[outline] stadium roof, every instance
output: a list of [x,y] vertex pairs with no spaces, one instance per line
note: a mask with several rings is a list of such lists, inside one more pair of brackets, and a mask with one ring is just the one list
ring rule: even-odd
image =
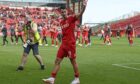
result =
[[48,3],[66,3],[66,0],[0,0],[1,1],[16,2],[38,2],[41,3],[39,2]]
[[40,6],[47,7],[45,6],[52,7],[61,7],[65,8],[66,4],[66,0],[0,0],[0,6],[3,5],[13,7],[17,7],[30,6]]

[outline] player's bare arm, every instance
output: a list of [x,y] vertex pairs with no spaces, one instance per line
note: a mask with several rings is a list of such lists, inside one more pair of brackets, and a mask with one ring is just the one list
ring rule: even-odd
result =
[[82,17],[83,14],[86,8],[87,2],[87,0],[83,0],[83,7],[80,13],[76,15],[76,16],[78,20],[81,16]]

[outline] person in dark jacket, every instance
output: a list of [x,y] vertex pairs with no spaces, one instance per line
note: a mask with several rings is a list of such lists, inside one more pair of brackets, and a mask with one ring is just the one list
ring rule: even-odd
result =
[[91,45],[91,38],[90,38],[92,34],[92,30],[89,26],[88,37],[88,44]]
[[6,38],[7,38],[7,30],[6,25],[4,25],[1,31],[3,35],[3,45],[4,47],[6,41],[7,43],[8,45],[8,42]]

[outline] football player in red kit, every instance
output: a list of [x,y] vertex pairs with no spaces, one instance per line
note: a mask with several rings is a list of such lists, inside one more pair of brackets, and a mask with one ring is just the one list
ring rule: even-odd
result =
[[76,20],[80,18],[84,12],[86,7],[87,1],[85,0],[83,0],[83,8],[81,12],[77,15],[69,15],[64,12],[63,11],[62,16],[63,18],[61,22],[60,20],[60,25],[62,29],[62,33],[63,35],[62,39],[62,43],[58,51],[57,56],[55,61],[55,65],[53,71],[52,69],[51,77],[47,79],[43,79],[43,80],[45,83],[54,84],[56,76],[60,68],[60,65],[64,57],[68,57],[70,60],[73,67],[73,68],[75,75],[74,74],[75,78],[71,83],[72,84],[79,84],[80,82],[79,77],[79,73],[78,66],[76,60],[76,39],[74,34],[75,30],[75,24]]
[[132,25],[128,25],[127,30],[126,28],[126,33],[128,38],[129,44],[131,47],[133,44],[133,30]]
[[56,23],[54,27],[55,29],[54,35],[55,47],[58,47],[58,37],[57,39],[58,35],[58,25]]
[[[53,28],[50,29],[52,42],[52,46],[58,47],[58,39],[57,38],[58,34],[57,27],[58,27],[56,22],[54,22],[51,27]],[[56,43],[56,45],[53,44]]]
[[106,24],[105,25],[105,29],[106,29],[105,33],[104,44],[107,42],[107,45],[112,45],[111,36],[112,32],[111,31],[110,25]]
[[23,36],[23,29],[21,24],[19,24],[17,28],[17,31],[16,34],[17,32],[16,37],[16,44],[18,44],[18,39],[20,38],[22,42],[23,43],[24,43]]
[[76,44],[81,45],[81,39],[80,38],[81,34],[80,21],[78,19],[75,24],[75,32],[76,40]]
[[42,45],[43,44],[45,40],[45,46],[48,46],[48,43],[46,35],[47,33],[47,28],[44,26],[43,25],[42,32],[43,37],[42,41]]
[[54,46],[54,37],[55,29],[52,24],[50,29],[51,41],[51,46]]
[[77,42],[75,42],[79,45],[81,45],[80,37],[81,35],[81,30],[79,26],[80,25],[75,25],[77,26],[76,29],[76,38]]
[[82,45],[86,44],[85,47],[87,47],[88,43],[88,34],[89,28],[85,25],[84,24],[82,31]]

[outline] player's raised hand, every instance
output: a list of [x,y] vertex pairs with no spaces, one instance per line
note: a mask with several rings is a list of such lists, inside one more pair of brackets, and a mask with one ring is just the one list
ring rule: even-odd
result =
[[88,1],[89,0],[83,0],[83,5],[86,6]]
[[79,14],[78,13],[76,17],[77,17],[78,20],[83,14],[86,8],[87,2],[89,0],[83,0],[83,6],[81,12]]

